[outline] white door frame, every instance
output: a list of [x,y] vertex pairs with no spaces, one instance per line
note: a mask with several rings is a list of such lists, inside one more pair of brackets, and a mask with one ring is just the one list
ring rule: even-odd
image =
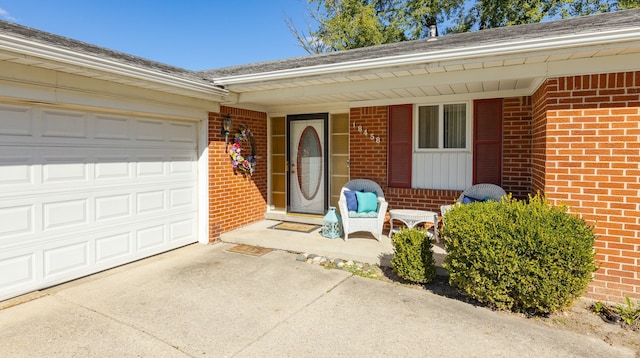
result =
[[208,113],[205,113],[203,119],[198,122],[198,161],[197,165],[198,173],[197,194],[198,202],[197,232],[198,238],[198,242],[202,244],[208,244],[210,239],[209,216],[209,176],[208,172],[209,166],[209,151],[208,147],[209,133]]
[[[329,130],[328,125],[328,113],[317,113],[314,114],[288,115],[286,120],[287,126],[287,136],[286,140],[287,146],[287,162],[288,164],[286,168],[287,172],[287,212],[292,213],[319,215],[323,215],[328,208],[329,190],[329,178],[328,171],[329,167],[328,154],[329,154],[328,147],[328,134]],[[321,212],[305,212],[297,209],[292,206],[292,185],[295,185],[291,179],[291,170],[296,166],[292,162],[293,158],[291,144],[292,124],[298,121],[308,121],[311,120],[322,120],[323,133],[320,139],[322,146],[322,186],[320,190],[322,190],[322,207]]]

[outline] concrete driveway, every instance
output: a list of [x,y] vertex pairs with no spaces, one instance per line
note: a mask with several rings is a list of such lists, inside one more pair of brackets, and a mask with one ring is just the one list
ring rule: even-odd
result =
[[635,353],[619,347],[612,347],[597,339],[545,327],[528,320],[438,296],[426,291],[359,277],[340,270],[326,270],[322,266],[296,261],[296,255],[278,250],[259,257],[227,252],[232,245],[221,243],[213,245],[194,244],[174,251],[47,290],[38,299],[0,310],[0,357],[110,357],[308,357],[407,357],[634,357]]

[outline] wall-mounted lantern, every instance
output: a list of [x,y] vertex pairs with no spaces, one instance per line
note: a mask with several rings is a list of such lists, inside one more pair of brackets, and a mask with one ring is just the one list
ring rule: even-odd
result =
[[221,118],[221,135],[225,135],[225,152],[227,152],[229,131],[230,131],[231,126],[232,122],[230,114],[227,114]]

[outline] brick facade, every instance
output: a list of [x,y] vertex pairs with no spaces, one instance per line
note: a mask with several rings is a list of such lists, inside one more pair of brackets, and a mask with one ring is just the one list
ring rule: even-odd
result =
[[[267,128],[266,113],[222,106],[219,113],[209,113],[209,205],[210,243],[219,240],[221,233],[264,219],[267,202]],[[229,142],[233,143],[233,136],[237,131],[240,125],[247,125],[253,133],[256,142],[257,156],[257,162],[254,174],[249,180],[240,174],[234,174],[229,155],[225,150],[225,141],[224,136],[220,134],[221,122],[221,115],[231,114],[232,126],[229,136]]]
[[350,121],[368,131],[380,136],[380,143],[373,141],[358,131],[357,127],[350,125],[350,178],[356,178],[371,179],[381,185],[390,208],[416,209],[429,210],[439,212],[440,205],[450,204],[460,195],[459,191],[434,190],[428,189],[392,188],[387,187],[387,140],[386,136],[387,130],[388,110],[386,106],[352,108],[350,112]]
[[[351,178],[356,178],[369,179],[379,183],[385,190],[387,181],[387,121],[388,111],[386,106],[378,106],[376,107],[370,107],[352,108],[350,111],[350,132],[349,149],[350,165],[349,170]],[[354,128],[353,123],[365,130],[380,137],[380,144],[373,141],[367,136],[359,132],[357,127]]]
[[[357,127],[350,126],[350,177],[371,179],[379,183],[383,189],[390,208],[417,209],[429,210],[439,212],[439,206],[454,203],[462,191],[450,190],[422,189],[408,188],[388,188],[387,183],[387,134],[388,108],[384,106],[371,107],[352,108],[350,112],[350,122],[359,125],[370,132],[379,133],[381,142],[377,143],[358,132]],[[504,105],[504,136],[505,140],[503,162],[503,186],[507,192],[511,192],[517,197],[526,198],[531,191],[531,140],[532,102],[530,97],[505,98]]]
[[512,193],[513,197],[525,200],[532,191],[531,183],[532,173],[532,111],[533,109],[531,97],[514,97],[512,98],[505,98],[503,102],[503,163],[502,186],[508,192]]
[[[600,267],[586,295],[597,300],[623,301],[625,297],[640,298],[640,129],[640,72],[595,75],[547,79],[532,96],[505,98],[503,109],[503,188],[520,199],[538,191],[544,192],[552,202],[568,204],[589,223],[595,225],[598,238],[595,246]],[[228,154],[224,153],[224,137],[220,135],[220,114],[211,113],[209,120],[210,220],[212,241],[218,240],[220,233],[263,219],[267,202],[267,152],[267,126],[266,113],[222,107],[221,113],[233,116],[233,134],[240,124],[248,124],[254,133],[260,158],[252,181],[233,174]],[[387,187],[387,131],[388,109],[385,105],[350,109],[350,178],[369,178],[381,184],[391,208],[423,209],[439,211],[439,206],[452,203],[460,195],[460,191],[427,189],[391,188]],[[358,131],[357,125],[381,138],[379,144]]]
[[[528,194],[543,191],[552,202],[568,204],[595,228],[598,238],[595,246],[600,267],[586,295],[591,298],[612,301],[623,301],[625,297],[640,298],[640,72],[556,78],[545,81],[532,97],[504,98],[503,116],[504,136],[503,159],[503,188],[518,198],[526,198]],[[351,126],[350,138],[351,178],[368,178],[380,183],[391,208],[411,208],[438,211],[440,205],[450,203],[458,197],[459,191],[387,188],[387,156],[386,139],[383,135],[379,144],[368,139]],[[370,131],[386,134],[387,106],[351,108],[350,120]]]
[[595,246],[600,267],[587,293],[589,297],[600,300],[623,301],[624,297],[640,298],[640,81],[640,71],[555,78],[547,80],[534,96],[534,177],[535,187],[541,186],[549,199],[555,202],[563,202],[569,205],[591,224],[595,224],[595,228],[598,238]]

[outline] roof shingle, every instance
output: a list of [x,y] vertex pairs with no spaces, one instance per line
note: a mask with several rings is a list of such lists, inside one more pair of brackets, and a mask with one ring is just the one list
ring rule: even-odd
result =
[[540,39],[570,35],[594,33],[627,28],[640,28],[640,9],[634,9],[554,21],[489,29],[473,32],[446,35],[435,38],[431,38],[387,44],[363,48],[263,62],[202,71],[201,74],[209,78],[217,78],[269,72],[333,64],[362,60],[440,51],[459,49],[471,46],[493,45],[501,43],[509,43],[519,41]]

